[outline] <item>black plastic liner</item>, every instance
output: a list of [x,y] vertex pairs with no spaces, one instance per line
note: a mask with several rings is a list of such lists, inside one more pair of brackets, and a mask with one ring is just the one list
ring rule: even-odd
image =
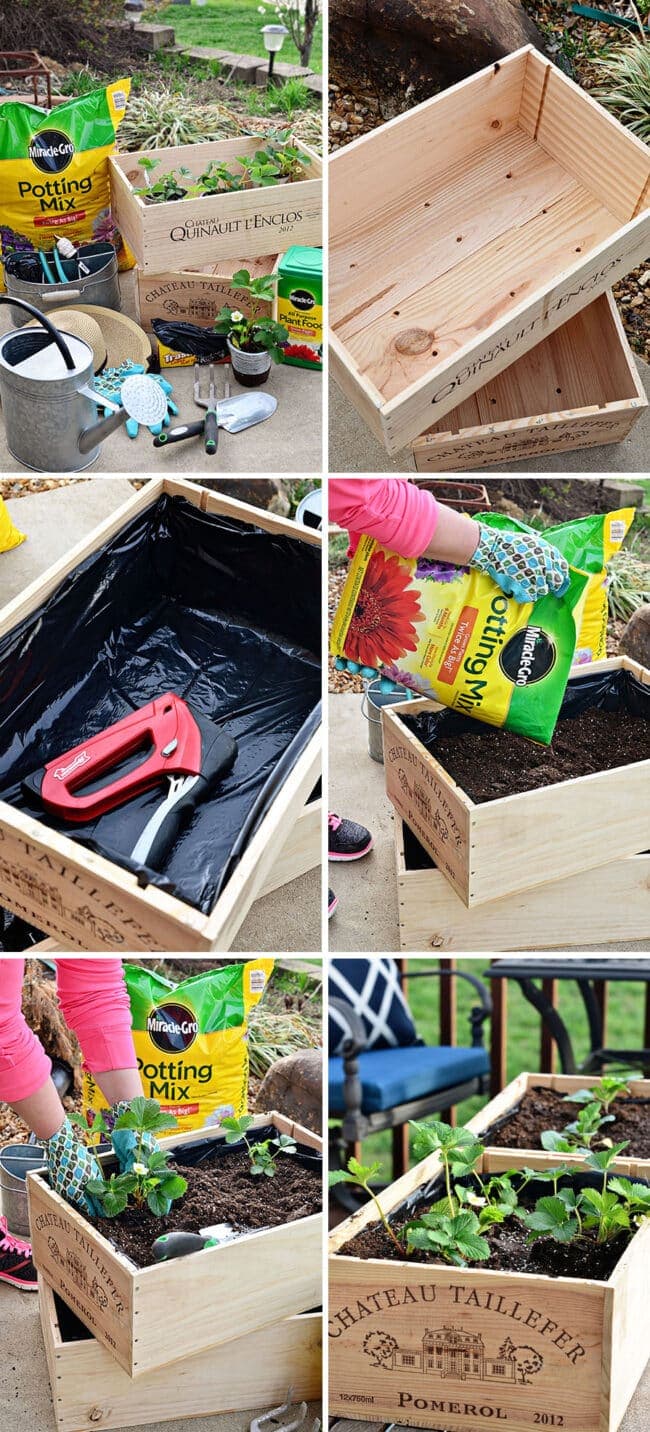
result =
[[[634,715],[650,718],[650,686],[643,685],[630,671],[620,668],[598,673],[585,668],[585,674],[571,679],[568,684],[559,714],[558,720],[577,716],[587,710],[625,711]],[[470,731],[486,731],[485,723],[445,708],[438,712],[429,712],[416,716],[402,716],[405,725],[434,756],[436,739],[442,735],[461,734]]]
[[[203,1139],[198,1132],[196,1142],[183,1145],[176,1153],[175,1161],[181,1166],[195,1167],[204,1164],[210,1164],[221,1160],[229,1155],[242,1152],[245,1147],[243,1142],[232,1144]],[[322,1171],[322,1155],[309,1146],[298,1143],[296,1155],[290,1156],[306,1168],[318,1172]],[[274,1125],[270,1124],[247,1131],[246,1137],[249,1144],[255,1144],[277,1137],[278,1132]]]
[[[221,516],[204,513],[184,499],[164,495],[101,549],[87,558],[40,607],[0,641],[0,798],[138,873],[141,883],[156,884],[207,914],[320,721],[321,566],[318,547]],[[199,714],[223,725],[239,746],[233,769],[194,815],[172,849],[163,875],[137,866],[128,857],[142,828],[161,799],[161,789],[149,791],[89,826],[65,823],[32,804],[20,786],[26,775],[167,691],[177,692]]]

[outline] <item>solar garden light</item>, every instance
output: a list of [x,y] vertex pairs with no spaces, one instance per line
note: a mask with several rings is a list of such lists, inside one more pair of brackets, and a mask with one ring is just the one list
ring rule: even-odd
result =
[[271,83],[275,58],[275,54],[281,50],[285,36],[289,33],[288,29],[282,24],[269,24],[261,28],[265,47],[269,54],[269,65],[268,70],[267,85]]

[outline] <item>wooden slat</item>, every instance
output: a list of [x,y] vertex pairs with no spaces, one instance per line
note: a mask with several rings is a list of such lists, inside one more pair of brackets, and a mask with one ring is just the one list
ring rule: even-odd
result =
[[[542,1018],[540,1033],[540,1068],[543,1072],[553,1073],[555,1068],[556,1047],[555,1042],[546,1022]],[[555,1010],[557,1006],[558,982],[554,979],[543,979],[542,984],[542,993]]]
[[617,121],[587,93],[554,68],[549,76],[536,135],[536,142],[551,154],[599,199],[620,222],[625,223],[635,216],[639,199],[650,177],[650,154],[645,144]]

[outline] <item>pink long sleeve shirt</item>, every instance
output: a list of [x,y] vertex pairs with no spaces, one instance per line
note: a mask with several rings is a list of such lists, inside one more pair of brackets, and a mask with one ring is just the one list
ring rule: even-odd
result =
[[341,479],[331,477],[329,481],[329,518],[338,525],[349,530],[351,542],[351,552],[355,550],[361,535],[365,534],[373,537],[385,547],[405,558],[419,557],[426,549],[432,540],[438,521],[438,503],[431,493],[399,477]]
[[[94,1073],[138,1067],[132,1036],[130,1005],[120,958],[65,958],[56,959],[57,993],[64,1018],[79,1040],[86,1068]],[[21,998],[24,963],[23,958],[0,958],[0,1100],[15,1103],[37,1092],[47,1081],[51,1072],[51,1063],[38,1039],[27,1024],[21,1010]]]

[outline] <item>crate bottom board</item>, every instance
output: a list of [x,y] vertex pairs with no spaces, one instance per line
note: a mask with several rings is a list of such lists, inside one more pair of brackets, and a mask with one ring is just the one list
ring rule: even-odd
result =
[[[408,952],[438,950],[479,951],[508,951],[591,948],[593,944],[650,938],[650,853],[634,856],[468,910],[440,870],[432,866],[425,851],[404,821],[395,815],[396,860],[400,949]],[[416,868],[414,861],[428,862],[428,868]]]
[[290,1318],[249,1336],[132,1380],[102,1345],[83,1326],[41,1276],[39,1280],[39,1308],[58,1432],[89,1432],[197,1416],[244,1410],[283,1402],[290,1383],[298,1400],[317,1400],[321,1390],[322,1324],[320,1313],[310,1313]]

